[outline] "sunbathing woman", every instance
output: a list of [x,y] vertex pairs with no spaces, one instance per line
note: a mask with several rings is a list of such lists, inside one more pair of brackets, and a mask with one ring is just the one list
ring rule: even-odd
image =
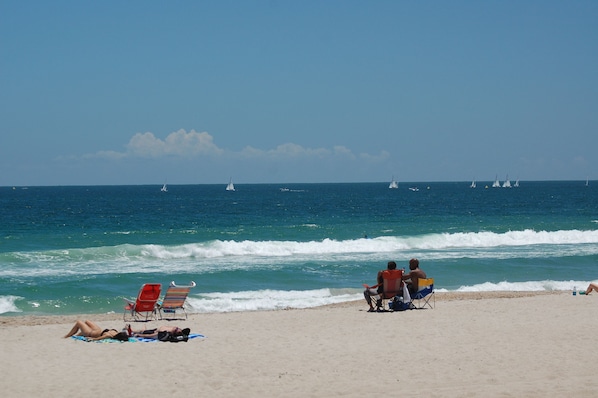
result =
[[594,282],[591,282],[586,290],[585,294],[588,295],[593,291],[597,291],[598,293],[598,283]]
[[88,341],[89,340],[99,340],[106,339],[110,338],[125,341],[129,339],[127,333],[121,332],[115,329],[102,329],[100,326],[89,320],[81,321],[82,320],[77,320],[71,331],[64,336],[66,338],[70,337],[74,335],[86,337]]

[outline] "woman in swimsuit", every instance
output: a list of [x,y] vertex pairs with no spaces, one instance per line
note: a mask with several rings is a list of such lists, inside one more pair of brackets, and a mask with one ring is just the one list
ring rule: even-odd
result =
[[123,340],[124,340],[125,335],[128,340],[128,335],[115,329],[102,329],[100,326],[89,320],[82,321],[78,319],[75,324],[71,330],[68,334],[63,337],[67,338],[74,335],[86,337],[89,340],[100,340],[109,338]]

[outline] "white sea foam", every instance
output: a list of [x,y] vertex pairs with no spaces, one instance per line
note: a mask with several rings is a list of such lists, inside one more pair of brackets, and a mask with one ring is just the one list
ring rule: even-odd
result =
[[575,288],[578,290],[586,288],[591,281],[581,281],[577,280],[563,281],[544,280],[542,281],[510,282],[505,281],[497,283],[493,283],[487,282],[470,286],[462,286],[456,290],[460,292],[480,292],[503,291],[527,291],[531,292],[544,291],[571,291]]
[[210,293],[188,298],[188,302],[191,307],[190,312],[230,312],[241,311],[272,310],[290,308],[308,308],[330,304],[358,300],[363,298],[363,294],[344,292],[333,294],[330,289],[317,289],[319,290],[295,291],[266,290],[254,291],[247,291],[224,293]]
[[598,255],[598,231],[590,230],[545,231],[523,230],[500,233],[489,232],[465,233],[448,233],[401,237],[387,236],[368,239],[335,240],[329,239],[305,242],[291,241],[248,241],[220,240],[171,246],[161,245],[125,245],[39,252],[22,252],[4,255],[4,265],[0,272],[0,277],[31,276],[39,277],[59,275],[161,272],[167,266],[170,272],[185,272],[202,273],[220,269],[225,266],[229,269],[276,269],[282,263],[296,263],[317,262],[342,264],[348,262],[362,262],[383,261],[388,258],[399,258],[406,255],[424,258],[428,261],[467,258],[479,259],[554,258]]
[[17,307],[15,302],[19,299],[23,299],[21,297],[15,296],[0,296],[0,314],[2,314],[12,312],[23,312]]
[[[310,308],[330,304],[352,301],[365,300],[361,289],[345,289],[337,291],[326,289],[317,290],[297,291],[290,291],[268,290],[202,294],[188,297],[188,302],[190,306],[189,311],[198,313],[213,312],[230,312],[285,309],[286,308]],[[543,280],[545,281],[485,283],[460,287],[455,291],[462,292],[484,292],[507,291],[527,292],[560,291],[585,290],[590,281],[561,281]],[[438,288],[436,292],[448,292],[448,289]]]
[[342,241],[327,239],[320,241],[299,242],[295,241],[215,241],[177,246],[146,245],[142,249],[142,254],[151,257],[168,259],[193,257],[197,259],[241,256],[276,257],[287,257],[299,255],[325,255],[371,253],[390,253],[400,251],[462,249],[483,249],[503,247],[523,247],[538,245],[574,245],[598,243],[598,231],[544,231],[525,230],[502,233],[489,232],[442,234],[434,234],[406,237],[394,237],[390,236],[367,239],[346,240]]

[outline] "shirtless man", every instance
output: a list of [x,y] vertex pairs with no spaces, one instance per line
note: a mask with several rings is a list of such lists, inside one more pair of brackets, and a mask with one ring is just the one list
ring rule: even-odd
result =
[[420,278],[424,279],[427,278],[426,273],[419,268],[419,259],[412,258],[409,262],[410,273],[403,275],[402,279],[404,280],[408,287],[410,294],[414,294],[417,292]]

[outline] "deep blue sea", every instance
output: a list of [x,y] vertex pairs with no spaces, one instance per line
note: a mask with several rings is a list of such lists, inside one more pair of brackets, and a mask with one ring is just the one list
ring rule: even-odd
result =
[[398,189],[389,189],[388,182],[376,183],[260,185],[237,184],[236,191],[225,191],[225,185],[171,185],[165,193],[157,186],[0,187],[0,315],[37,315],[123,312],[123,297],[134,298],[143,282],[188,284],[191,279],[197,283],[188,300],[193,312],[245,311],[262,309],[301,308],[337,302],[362,299],[362,283],[374,284],[376,274],[390,259],[407,268],[408,259],[417,257],[439,291],[546,290],[568,290],[585,287],[590,281],[598,279],[598,184],[592,181],[522,182],[515,188],[492,188],[490,182],[477,182],[477,189],[470,188],[470,182],[438,183],[399,183]]

